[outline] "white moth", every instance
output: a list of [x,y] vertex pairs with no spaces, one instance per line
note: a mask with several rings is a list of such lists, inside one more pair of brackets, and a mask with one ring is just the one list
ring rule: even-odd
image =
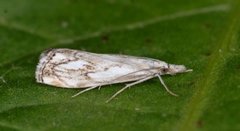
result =
[[129,82],[133,81],[132,83],[128,84],[123,88],[116,93],[109,99],[105,102],[108,102],[120,93],[129,87],[153,78],[158,77],[160,81],[167,91],[171,94],[177,96],[177,95],[170,91],[165,84],[160,75],[167,75],[165,74],[174,75],[177,73],[183,73],[188,72],[193,70],[187,68],[183,65],[179,65],[169,64],[163,61],[158,60],[149,58],[123,55],[105,54],[99,54],[76,50],[68,49],[51,49],[46,51],[41,54],[39,63],[36,70],[36,79],[38,83],[42,83],[58,87],[69,88],[86,88],[72,97],[74,97],[84,92],[106,85],[118,83]]

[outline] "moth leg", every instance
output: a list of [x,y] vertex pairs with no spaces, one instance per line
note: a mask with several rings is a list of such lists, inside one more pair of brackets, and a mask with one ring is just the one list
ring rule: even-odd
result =
[[75,97],[83,93],[96,88],[99,86],[92,86],[94,87],[90,87],[83,90],[72,96],[73,97]]
[[157,76],[159,79],[162,85],[163,85],[167,92],[174,96],[178,96],[178,95],[174,93],[170,90],[169,89],[166,85],[163,80],[159,74],[157,74]]
[[99,91],[101,88],[101,86],[99,86],[98,89]]
[[156,76],[149,76],[147,77],[142,79],[129,84],[128,84],[124,87],[118,91],[107,100],[106,103],[110,102],[110,101],[122,92],[126,89],[134,85],[141,83],[145,81],[153,78],[154,77]]

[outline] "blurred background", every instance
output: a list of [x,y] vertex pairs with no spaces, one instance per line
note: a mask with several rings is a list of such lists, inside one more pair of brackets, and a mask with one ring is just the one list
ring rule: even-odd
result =
[[[240,106],[239,102],[240,85],[239,87],[240,74],[239,33],[240,3],[236,0],[147,0],[43,0],[39,1],[29,0],[0,0],[0,7],[0,126],[0,130],[104,130],[210,130],[240,130]],[[176,64],[183,64],[195,71],[191,73],[175,76],[167,76],[163,78],[169,87],[180,96],[176,98],[168,94],[159,83],[158,79],[154,79],[135,86],[126,91],[110,103],[104,102],[125,84],[120,84],[107,86],[87,93],[72,99],[71,96],[80,90],[58,88],[35,83],[34,74],[40,52],[50,48],[69,48],[99,53],[135,55],[153,58]]]

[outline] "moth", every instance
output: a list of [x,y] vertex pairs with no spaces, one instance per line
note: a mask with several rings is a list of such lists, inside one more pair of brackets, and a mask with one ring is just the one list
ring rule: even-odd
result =
[[44,51],[40,56],[40,59],[36,69],[35,75],[37,82],[58,87],[67,88],[86,88],[72,97],[74,97],[87,91],[106,85],[128,82],[133,82],[128,84],[116,93],[105,102],[111,101],[115,97],[126,89],[132,86],[143,82],[153,78],[158,77],[161,83],[166,90],[166,91],[175,96],[178,96],[171,91],[170,91],[166,85],[161,77],[163,75],[174,75],[178,73],[183,73],[192,71],[192,69],[188,69],[183,65],[169,64],[165,62],[160,60],[143,57],[138,57],[125,55],[109,54],[100,54],[92,53],[84,51],[69,49],[61,48],[63,49],[52,49]]

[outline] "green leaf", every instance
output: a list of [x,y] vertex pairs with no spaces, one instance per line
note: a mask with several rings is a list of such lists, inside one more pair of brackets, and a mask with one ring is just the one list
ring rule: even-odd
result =
[[[2,1],[0,3],[0,130],[111,130],[179,130],[183,131],[190,130],[240,130],[240,102],[240,88],[239,84],[240,78],[240,34],[240,8],[240,2],[224,0],[204,0],[198,1],[182,0],[160,1],[156,0],[148,1],[124,0],[120,1],[110,0],[103,1],[75,0],[43,0],[39,1],[23,0]],[[97,53],[122,54],[149,57],[176,64],[183,64],[194,70],[193,72],[174,76],[164,76],[163,78],[167,84],[179,97],[172,96],[167,93],[157,79],[153,79],[135,86],[125,91],[108,104],[104,103],[109,97],[125,85],[120,84],[105,86],[98,90],[93,90],[74,98],[70,98],[81,89],[65,89],[39,84],[35,82],[34,74],[40,53],[47,48],[69,48],[89,51]]]

